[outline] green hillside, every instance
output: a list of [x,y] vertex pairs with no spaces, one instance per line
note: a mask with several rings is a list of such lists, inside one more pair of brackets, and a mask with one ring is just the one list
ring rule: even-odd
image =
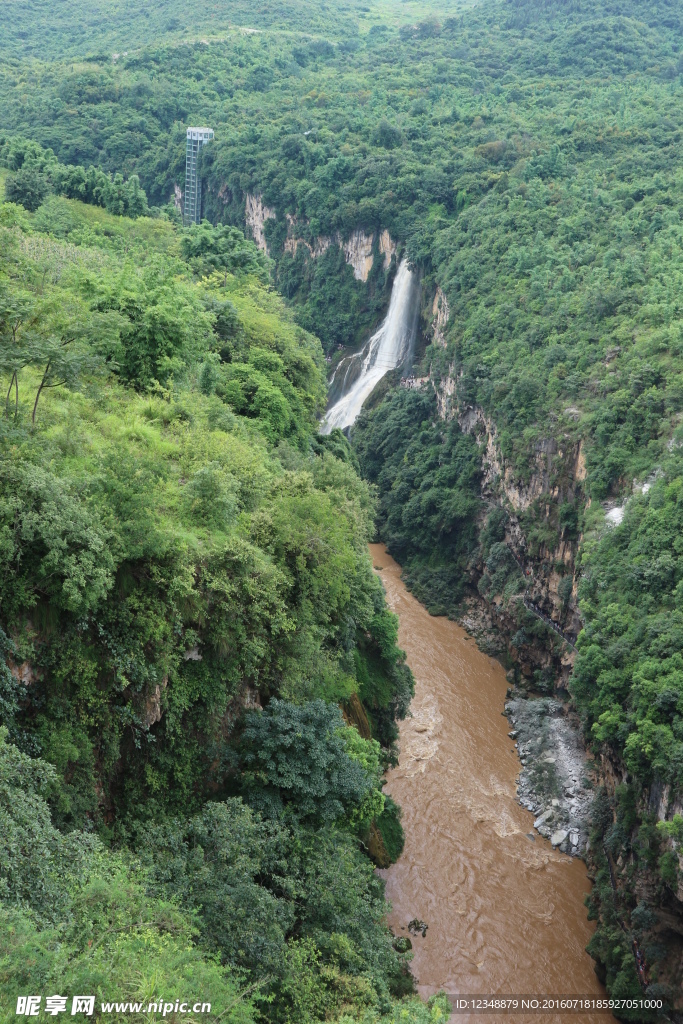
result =
[[[98,207],[52,196],[33,214],[14,204],[0,204],[0,320],[5,401],[0,426],[1,648],[0,858],[2,885],[0,936],[1,1019],[14,1018],[16,997],[26,989],[98,991],[98,998],[175,999],[210,991],[215,1020],[252,1021],[268,1006],[268,1019],[297,1022],[367,1007],[372,1021],[391,1011],[391,999],[411,991],[405,955],[395,953],[384,919],[383,888],[366,853],[369,833],[381,859],[383,820],[396,836],[396,808],[381,794],[381,776],[413,685],[366,551],[374,503],[340,434],[322,443],[315,430],[325,391],[320,342],[297,326],[271,287],[257,250],[236,231],[181,231],[166,219],[117,217]],[[404,1010],[414,1022],[443,1020],[443,1005],[407,1002]],[[349,706],[367,737],[345,722],[338,705]],[[219,237],[208,269],[196,255]]]
[[[92,830],[119,855],[141,859],[136,884],[197,911],[197,955],[216,953],[233,986],[259,984],[254,1005],[273,1020],[320,1020],[344,1012],[386,1013],[410,982],[381,925],[382,897],[363,850],[382,817],[379,783],[411,686],[364,549],[376,526],[420,599],[435,612],[458,615],[469,597],[502,611],[508,667],[517,682],[547,693],[565,676],[589,746],[602,766],[592,841],[594,956],[611,993],[641,994],[628,935],[644,948],[654,993],[680,993],[682,842],[674,811],[683,786],[680,512],[683,379],[681,320],[683,10],[677,0],[488,0],[480,4],[350,3],[86,5],[72,0],[61,5],[10,3],[0,15],[1,175],[21,205],[1,206],[4,420],[2,624],[7,664],[37,666],[29,688],[18,689],[8,676],[3,716],[16,749],[56,766],[44,828]],[[325,403],[325,365],[360,343],[386,310],[395,266],[380,259],[379,234],[385,230],[422,275],[423,305],[417,367],[434,385],[411,393],[384,382],[347,440],[317,438],[315,420]],[[286,861],[254,866],[262,838],[249,839],[243,907],[262,906],[270,952],[233,955],[190,890],[140,838],[141,823],[154,819],[167,831],[151,848],[185,847],[188,822],[204,836],[207,801],[254,838],[261,829],[287,829]],[[350,746],[349,779],[334,781],[344,816],[326,823],[305,820],[306,792],[288,797],[242,744],[243,718],[256,697],[284,701],[274,730],[291,728],[291,708],[308,708],[313,747],[340,728],[334,707],[365,708],[380,750]],[[574,615],[577,658],[570,674],[560,644],[519,599],[528,583],[510,549],[510,502],[485,490],[484,440],[492,435],[506,487],[532,496],[513,515],[522,553],[538,578],[553,581],[563,628]],[[300,851],[317,828],[351,876],[353,897],[371,908],[362,927],[351,926],[355,903],[319,922],[312,909],[325,882],[306,876]],[[186,125],[211,124],[216,139],[201,157],[207,226],[183,232],[172,199],[184,183]],[[357,280],[341,246],[357,230],[372,236],[373,262],[367,281]],[[247,196],[258,197],[273,214],[263,223],[268,256],[243,239]],[[443,343],[432,334],[431,303],[438,285],[450,306]],[[440,418],[435,393],[451,388],[451,419]],[[624,505],[622,523],[610,529],[606,512]],[[523,653],[534,663],[529,681],[520,678]],[[294,994],[291,972],[312,979]],[[463,433],[466,412],[479,424]]]

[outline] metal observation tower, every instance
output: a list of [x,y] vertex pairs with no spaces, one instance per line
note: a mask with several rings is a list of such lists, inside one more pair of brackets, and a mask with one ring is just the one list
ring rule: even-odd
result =
[[214,138],[214,133],[212,129],[205,127],[187,127],[185,187],[184,192],[183,224],[187,225],[195,223],[199,224],[201,220],[201,205],[202,183],[197,170],[199,152],[203,146]]

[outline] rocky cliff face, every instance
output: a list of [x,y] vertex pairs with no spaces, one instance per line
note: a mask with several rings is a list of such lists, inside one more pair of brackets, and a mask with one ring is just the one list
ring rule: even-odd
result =
[[343,243],[343,249],[347,263],[351,265],[355,278],[360,281],[366,282],[373,263],[373,236],[367,234],[361,230],[355,230],[350,238]]
[[311,243],[298,235],[299,225],[297,218],[290,214],[286,214],[286,218],[288,226],[288,234],[284,244],[284,251],[295,255],[299,246],[303,246],[308,252],[311,257],[316,258],[324,254],[331,244],[333,240],[331,236],[317,236]]
[[254,241],[261,250],[268,253],[268,248],[264,232],[265,221],[269,219],[275,218],[276,214],[274,210],[268,207],[264,204],[261,196],[255,195],[247,194],[245,200],[245,217],[247,226],[250,228]]
[[[522,480],[505,462],[501,454],[496,423],[480,406],[459,402],[455,366],[451,362],[445,374],[433,374],[432,380],[436,395],[438,416],[446,422],[456,418],[463,432],[474,435],[481,450],[482,462],[482,494],[489,506],[495,502],[507,511],[506,542],[525,577],[527,602],[538,606],[551,622],[574,641],[580,628],[580,618],[576,602],[575,561],[580,539],[558,530],[556,543],[529,544],[519,517],[530,512],[550,525],[560,504],[580,500],[586,469],[582,445],[568,440],[564,446],[552,438],[542,439],[535,445],[532,473]],[[450,316],[447,298],[438,286],[432,302],[430,330],[432,343],[442,348],[446,347],[445,335]],[[560,679],[565,684],[574,655],[566,652]],[[509,653],[514,660],[519,657],[516,649]]]
[[446,348],[445,331],[450,318],[450,311],[448,302],[445,294],[439,285],[437,287],[432,306],[432,342],[442,348]]
[[392,259],[396,252],[396,242],[392,240],[388,230],[384,229],[380,232],[379,239],[379,252],[384,255],[383,267],[386,271],[389,267]]
[[[318,258],[326,252],[330,245],[337,245],[343,249],[346,262],[352,267],[355,279],[366,283],[374,262],[374,255],[373,251],[376,237],[380,254],[384,256],[384,269],[388,269],[396,250],[396,243],[385,228],[376,235],[357,229],[345,240],[338,232],[331,236],[317,236],[311,239],[302,237],[302,229],[308,225],[291,214],[286,214],[287,226],[287,236],[284,242],[284,251],[295,255],[300,246],[305,248],[311,258]],[[256,243],[263,251],[268,252],[264,231],[265,221],[276,216],[275,211],[263,204],[262,196],[247,194],[245,200],[245,212],[246,222]]]
[[[503,460],[495,421],[480,406],[464,404],[458,399],[457,373],[452,362],[443,373],[432,372],[438,416],[446,422],[456,419],[463,432],[474,435],[481,452],[482,477],[481,490],[485,510],[481,526],[495,506],[505,512],[504,545],[512,557],[510,583],[502,594],[480,586],[489,569],[483,554],[472,566],[470,595],[460,622],[476,636],[483,649],[502,658],[510,666],[509,679],[514,685],[506,708],[524,767],[517,786],[520,802],[536,814],[536,828],[564,852],[585,855],[588,840],[592,769],[587,761],[578,723],[566,701],[538,694],[564,693],[575,658],[573,644],[582,625],[576,601],[575,563],[580,539],[559,529],[555,518],[558,505],[579,499],[586,470],[581,446],[568,441],[563,448],[553,437],[539,441],[533,454],[531,473],[522,480]],[[441,288],[435,290],[427,333],[433,345],[445,350],[450,313],[447,299]],[[538,544],[526,536],[524,522],[530,519],[548,524],[544,534],[557,540]]]
[[[509,546],[526,574],[528,602],[541,609],[544,614],[573,644],[582,625],[576,601],[576,585],[575,564],[580,538],[565,535],[565,530],[559,530],[556,541],[530,544],[518,517],[520,512],[532,509],[537,519],[547,523],[553,531],[552,512],[564,501],[572,504],[580,491],[580,482],[572,472],[576,459],[576,448],[570,444],[565,450],[558,449],[553,441],[540,441],[534,456],[538,470],[526,484],[516,480],[505,470],[498,476],[495,464],[490,463],[485,484],[491,496],[501,498],[510,515],[507,534]],[[573,653],[567,653],[563,661],[562,684],[566,683],[569,673],[566,668],[573,666]],[[486,459],[495,443],[488,437]],[[551,485],[548,478],[552,471],[556,482]]]
[[[572,500],[581,483],[575,476],[580,454],[571,445],[563,452],[553,441],[540,442],[534,455],[535,470],[527,481],[517,480],[503,462],[497,443],[495,424],[478,408],[453,411],[465,433],[475,433],[482,452],[482,492],[488,514],[495,505],[506,512],[504,542],[518,569],[514,595],[482,590],[481,581],[486,578],[488,564],[482,556],[472,568],[472,590],[461,622],[476,635],[482,647],[503,658],[510,667],[508,677],[512,684],[506,708],[524,767],[518,781],[518,800],[536,815],[535,828],[564,852],[583,856],[587,853],[592,790],[596,776],[584,747],[579,722],[566,699],[566,689],[575,659],[573,644],[582,625],[576,601],[575,563],[579,539],[560,536],[555,544],[531,545],[519,516],[531,510],[542,518],[549,518],[549,509],[565,499]],[[548,692],[564,697],[560,700],[545,696]]]
[[[658,822],[671,821],[676,815],[683,816],[683,794],[672,790],[671,786],[655,783],[644,793],[644,806],[655,814]],[[683,850],[680,843],[676,843],[673,839],[667,838],[664,842],[665,847],[675,853],[678,861],[679,871],[676,897],[681,905],[679,909],[683,918]],[[680,925],[680,933],[683,937],[683,920]],[[683,958],[680,966],[683,971]]]
[[[527,479],[519,479],[501,457],[495,423],[478,407],[458,408],[457,404],[452,408],[463,431],[475,434],[482,451],[482,493],[486,498],[497,502],[505,508],[509,516],[505,539],[526,577],[528,602],[538,607],[573,643],[582,625],[576,601],[575,562],[580,539],[558,528],[557,541],[529,544],[520,521],[520,514],[532,511],[536,520],[549,524],[548,536],[553,532],[555,511],[563,502],[572,505],[581,500],[582,484],[586,474],[582,446],[569,440],[562,448],[554,438],[538,440],[533,455],[533,471]],[[573,655],[567,655],[567,665],[573,664]],[[566,682],[567,672],[562,672],[562,681]]]

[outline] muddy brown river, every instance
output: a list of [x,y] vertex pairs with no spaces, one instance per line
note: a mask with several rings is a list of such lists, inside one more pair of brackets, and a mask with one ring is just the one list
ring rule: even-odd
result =
[[[426,936],[410,934],[414,953],[412,968],[422,997],[443,989],[450,994],[572,994],[605,996],[585,948],[592,932],[583,900],[590,887],[584,862],[556,852],[533,828],[533,815],[516,803],[516,779],[521,767],[503,711],[507,683],[502,665],[479,651],[474,641],[456,622],[430,616],[401,582],[399,567],[381,545],[370,545],[373,563],[384,585],[389,606],[400,616],[399,640],[416,679],[410,716],[401,725],[399,766],[389,772],[386,790],[402,807],[406,846],[398,862],[382,873],[393,908],[388,921],[395,934],[408,936],[408,923],[417,918],[428,924]],[[489,1021],[611,1021],[610,1014],[563,1014],[487,1016]],[[474,1020],[469,1014],[453,1020]]]

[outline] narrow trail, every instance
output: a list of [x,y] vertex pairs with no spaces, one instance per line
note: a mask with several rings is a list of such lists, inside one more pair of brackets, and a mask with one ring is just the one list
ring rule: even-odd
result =
[[[575,643],[568,636],[556,621],[549,616],[534,602],[529,598],[529,583],[527,583],[526,589],[522,598],[523,603],[528,610],[556,632],[572,650],[576,651]],[[525,567],[519,558],[508,544],[508,550],[517,564],[526,580],[532,575],[532,571]]]
[[553,630],[556,634],[560,636],[564,641],[572,650],[576,650],[574,643],[569,639],[567,635],[555,621],[550,618],[547,614],[543,612],[541,608],[529,599],[525,594],[523,598],[523,602],[526,608],[533,614],[540,619]]

